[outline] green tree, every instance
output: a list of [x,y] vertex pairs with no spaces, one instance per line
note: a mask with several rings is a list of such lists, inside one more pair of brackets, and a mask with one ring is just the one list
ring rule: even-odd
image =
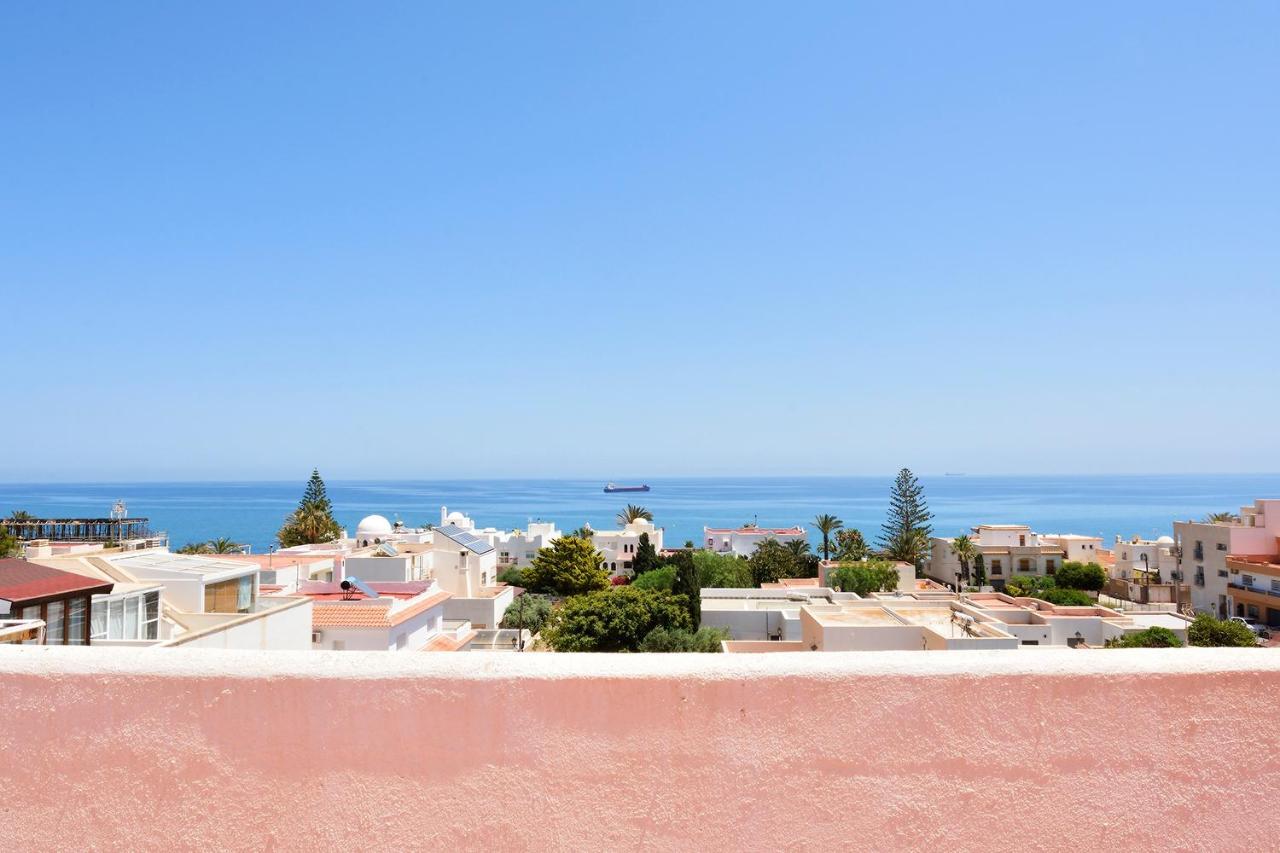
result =
[[1188,630],[1189,645],[1203,647],[1251,647],[1257,645],[1257,638],[1247,625],[1227,619],[1218,619],[1206,613],[1202,613],[1197,615]]
[[241,553],[243,546],[231,539],[225,537],[221,537],[209,541],[208,546],[209,552],[215,554],[224,554]]
[[700,588],[747,588],[753,585],[751,569],[748,560],[732,554],[720,554],[704,550],[697,550],[692,553]]
[[1238,520],[1238,516],[1234,513],[1228,512],[1214,512],[1206,515],[1204,519],[1204,523],[1230,523]]
[[836,516],[829,514],[820,514],[814,518],[814,524],[822,537],[821,547],[823,560],[829,560],[831,552],[831,536],[843,526],[843,522]]
[[795,563],[791,573],[788,577],[798,578],[815,577],[820,573],[818,556],[812,553],[810,544],[807,540],[799,539],[787,541],[784,546],[793,556]]
[[653,516],[651,512],[642,506],[628,504],[623,511],[619,512],[616,517],[620,525],[624,526],[630,523],[638,520],[653,521]]
[[35,520],[34,516],[30,513],[24,510],[15,510],[10,513],[7,520],[14,522],[29,522]]
[[13,535],[9,534],[7,530],[0,529],[0,558],[13,558],[20,557],[24,553],[23,542]]
[[1039,576],[1023,574],[1010,576],[1005,583],[1004,591],[1013,596],[1024,596],[1037,597],[1041,593],[1056,586],[1054,578],[1046,576]]
[[338,538],[341,530],[332,513],[332,507],[326,493],[324,484],[317,469],[313,471],[297,509],[287,517],[277,536],[282,547],[291,547],[299,545],[332,541]]
[[977,551],[974,558],[973,571],[974,584],[980,588],[987,584],[987,575],[985,563],[985,558],[981,551]]
[[798,562],[794,553],[776,539],[769,538],[759,543],[748,561],[753,585],[758,587],[765,583],[775,583],[782,578],[798,577]]
[[905,467],[898,474],[891,492],[889,514],[883,526],[879,542],[883,556],[890,559],[912,563],[919,568],[928,551],[928,541],[933,531],[928,522],[932,517],[924,497],[922,487],[913,473]]
[[662,562],[650,540],[648,533],[640,533],[638,545],[632,564],[633,575],[637,577],[645,573],[660,567]]
[[510,586],[524,588],[526,585],[522,569],[513,566],[506,569],[498,575],[498,581],[506,584]]
[[676,568],[672,565],[666,565],[644,573],[632,579],[630,583],[638,588],[659,591],[672,592],[674,586],[676,574]]
[[592,541],[593,532],[589,525],[584,524],[584,525],[565,534],[566,537],[576,538],[589,541]]
[[686,600],[681,596],[626,585],[571,597],[553,611],[542,632],[543,640],[557,652],[604,652],[637,651],[644,639],[656,628],[691,630]]
[[848,561],[860,561],[866,559],[869,555],[869,549],[861,531],[857,529],[848,528],[837,531],[836,536],[836,559],[843,562]]
[[964,583],[970,583],[970,565],[979,552],[977,547],[967,535],[962,534],[954,539],[951,545],[951,549],[961,564],[961,577]]
[[693,632],[685,630],[660,627],[650,632],[642,641],[639,647],[640,652],[667,653],[717,653],[722,651],[721,643],[729,638],[729,632],[722,628],[703,627]]
[[898,588],[899,574],[895,564],[887,561],[869,561],[871,562],[843,563],[828,574],[828,584],[841,591],[855,593],[862,597],[875,592],[890,592]]
[[700,585],[692,550],[686,548],[676,553],[672,559],[674,566],[674,580],[672,591],[686,599],[688,604],[688,611],[692,627],[695,631],[700,627],[701,613]]
[[178,550],[178,554],[191,555],[198,555],[210,553],[209,542],[197,542],[195,543],[187,543]]
[[529,589],[539,592],[550,592],[564,596],[606,589],[609,585],[609,572],[601,566],[603,559],[588,540],[575,537],[562,537],[553,541],[550,545],[539,550],[531,566],[524,570],[523,577]]
[[1182,647],[1183,643],[1170,629],[1158,626],[1152,627],[1106,641],[1106,648],[1149,648]]
[[537,634],[545,624],[552,610],[551,602],[546,597],[529,593],[525,593],[516,597],[504,614],[499,627],[506,629],[514,629],[523,628],[529,630],[531,634]]
[[1105,570],[1098,563],[1090,563],[1086,564],[1076,561],[1065,561],[1057,571],[1054,577],[1056,585],[1061,588],[1067,588],[1092,591],[1096,592],[1102,590],[1106,583],[1107,578]]

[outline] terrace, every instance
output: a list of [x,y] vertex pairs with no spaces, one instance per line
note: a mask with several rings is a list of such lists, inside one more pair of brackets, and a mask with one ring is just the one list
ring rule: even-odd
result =
[[[1268,718],[1280,689],[1280,657],[1255,649],[1143,649],[1069,653],[1038,650],[734,655],[457,655],[314,652],[289,654],[12,646],[0,648],[0,750],[5,756],[6,843],[14,849],[128,849],[146,836],[183,848],[241,849],[437,847],[441,849],[844,849],[854,840],[873,849],[986,849],[1004,842],[1046,850],[1195,848],[1241,843],[1240,803],[1249,802],[1249,838],[1280,835],[1280,735],[1250,723]],[[1116,792],[1145,792],[1140,820],[1116,807]],[[86,771],[67,773],[68,754]]]

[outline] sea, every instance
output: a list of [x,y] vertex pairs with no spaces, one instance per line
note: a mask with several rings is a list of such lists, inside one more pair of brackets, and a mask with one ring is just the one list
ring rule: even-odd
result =
[[[631,502],[648,508],[663,529],[667,548],[701,540],[703,526],[721,527],[755,523],[767,527],[808,525],[815,546],[819,541],[811,523],[817,514],[832,513],[873,541],[884,521],[893,477],[666,478],[647,480],[651,492],[605,494],[601,481],[556,479],[380,481],[332,481],[326,485],[338,521],[352,533],[361,517],[376,513],[412,526],[438,523],[442,506],[468,514],[481,527],[520,528],[532,520],[553,521],[566,532],[586,523],[597,529],[616,527],[615,515]],[[1199,518],[1213,511],[1236,511],[1256,498],[1280,496],[1280,474],[1194,475],[1020,476],[941,475],[920,477],[937,535],[957,535],[980,523],[1026,523],[1038,532],[1100,535],[1109,543],[1116,535],[1153,537],[1172,533],[1172,521]],[[263,553],[274,543],[276,531],[302,495],[304,481],[288,482],[171,482],[47,484],[0,483],[0,518],[20,509],[42,517],[107,517],[115,500],[124,500],[130,517],[149,517],[152,530],[167,532],[172,547],[225,536]]]

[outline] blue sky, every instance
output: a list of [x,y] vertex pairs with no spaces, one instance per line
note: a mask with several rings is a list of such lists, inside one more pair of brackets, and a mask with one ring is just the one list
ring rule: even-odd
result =
[[0,12],[0,284],[9,414],[0,420],[1,480],[302,478],[316,464],[330,477],[603,476],[929,472],[1279,471],[1280,156],[1280,6],[1273,3],[852,3],[202,4],[7,4]]

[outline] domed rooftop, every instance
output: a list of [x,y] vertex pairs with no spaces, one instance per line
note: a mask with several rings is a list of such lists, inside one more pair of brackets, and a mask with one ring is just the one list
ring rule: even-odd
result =
[[1175,540],[1171,537],[1166,535],[1159,537],[1155,542],[1160,545],[1175,545]]
[[464,514],[457,511],[449,512],[446,518],[446,523],[453,524],[459,524],[467,519]]
[[361,538],[365,536],[382,536],[390,534],[392,531],[391,523],[383,516],[377,514],[364,517],[358,524],[356,534],[357,538]]

